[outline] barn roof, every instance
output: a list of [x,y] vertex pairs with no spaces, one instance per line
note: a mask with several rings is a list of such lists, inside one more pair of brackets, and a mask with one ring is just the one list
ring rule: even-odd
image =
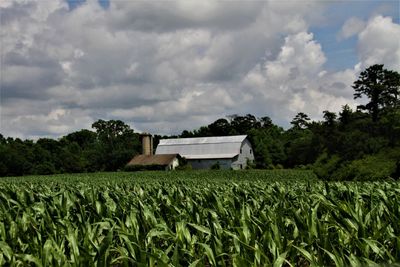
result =
[[168,139],[162,139],[157,147],[156,152],[159,155],[164,154],[177,153],[184,157],[188,159],[207,159],[228,158],[232,158],[239,154],[242,143],[246,139],[247,135],[240,135],[236,136],[228,136],[210,137],[190,138]]
[[173,159],[174,159],[179,156],[177,155],[179,154],[165,154],[161,155],[138,155],[133,158],[127,165],[169,165]]

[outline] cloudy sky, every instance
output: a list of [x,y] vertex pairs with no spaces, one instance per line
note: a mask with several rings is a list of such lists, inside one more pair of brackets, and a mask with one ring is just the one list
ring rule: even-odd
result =
[[286,127],[297,112],[304,112],[314,119],[320,119],[323,110],[338,111],[347,103],[354,107],[352,83],[357,79],[359,72],[372,64],[383,63],[387,68],[400,71],[400,48],[399,1],[206,1],[202,0],[162,1],[91,0],[83,1],[47,0],[0,0],[1,30],[1,95],[0,131],[3,135],[23,138],[56,137],[84,128],[89,128],[96,119],[121,119],[136,130],[164,134],[180,133],[184,129],[194,129],[230,114],[253,114],[257,116],[270,116],[276,124]]

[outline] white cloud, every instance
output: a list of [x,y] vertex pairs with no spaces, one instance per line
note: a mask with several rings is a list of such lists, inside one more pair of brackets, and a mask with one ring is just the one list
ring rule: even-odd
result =
[[252,2],[233,2],[227,3],[215,1],[193,1],[182,0],[178,1],[171,1],[166,4],[162,4],[152,1],[111,1],[110,10],[110,24],[118,29],[149,32],[161,32],[195,28],[201,28],[225,30],[242,28],[253,22],[265,4],[264,2],[250,1]]
[[[2,131],[6,129],[6,134],[10,136],[24,138],[37,138],[45,136],[48,137],[57,137],[84,128],[89,128],[93,122],[92,118],[87,112],[80,109],[70,108],[67,109],[59,106],[52,100],[43,100],[32,103],[32,101],[26,100],[17,100],[9,104],[2,105],[2,115],[8,119],[6,120],[2,119],[1,127]],[[26,113],[27,109],[31,113]]]
[[266,65],[267,76],[272,80],[288,80],[295,79],[300,74],[306,75],[308,76],[317,74],[326,60],[324,53],[323,53],[320,45],[313,40],[313,34],[304,32],[300,32],[300,33],[286,37],[284,46],[282,46],[279,54],[277,60],[268,62]]
[[[97,119],[122,119],[137,129],[162,133],[178,133],[184,129],[193,129],[226,115],[236,113],[242,114],[269,115],[279,124],[286,124],[296,112],[303,111],[316,118],[326,109],[338,110],[343,103],[353,103],[351,84],[358,70],[354,69],[332,72],[324,68],[327,59],[321,46],[310,31],[310,25],[317,23],[324,5],[319,2],[281,2],[277,1],[253,2],[173,1],[166,5],[151,1],[111,1],[107,10],[93,0],[70,11],[66,2],[61,0],[43,1],[1,1],[2,26],[0,30],[2,44],[1,131],[4,135],[30,137],[43,135],[58,136],[89,126]],[[359,35],[360,68],[375,60],[381,60],[391,66],[398,66],[398,44],[391,37],[398,33],[398,25],[387,18],[377,17],[370,20]],[[356,34],[356,30],[348,30],[347,34]]]
[[313,118],[320,119],[323,110],[339,111],[344,104],[348,103],[354,106],[354,101],[351,100],[353,91],[350,86],[355,78],[355,70],[347,70],[340,72],[329,72],[323,69],[326,58],[320,45],[314,40],[312,34],[304,32],[300,32],[286,37],[280,51],[275,60],[267,60],[250,71],[243,80],[243,86],[253,90],[253,94],[258,95],[258,102],[261,98],[265,106],[271,107],[272,112],[271,117],[279,121],[282,118],[292,118],[297,112],[305,112]]
[[361,32],[365,27],[365,25],[366,23],[362,20],[356,17],[352,17],[348,19],[343,25],[340,32],[337,35],[337,39],[340,40],[346,39],[351,37]]
[[360,59],[364,68],[374,64],[380,64],[384,63],[386,68],[397,70],[400,70],[400,25],[393,22],[391,17],[376,16],[369,20],[364,30],[359,33],[358,38],[358,51]]

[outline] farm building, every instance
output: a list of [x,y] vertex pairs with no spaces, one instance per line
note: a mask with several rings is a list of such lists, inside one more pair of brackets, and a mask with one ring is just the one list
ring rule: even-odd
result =
[[145,155],[141,154],[143,155],[138,155],[133,158],[127,165],[130,166],[136,166],[139,170],[141,166],[145,168],[142,169],[152,169],[153,166],[155,170],[157,169],[172,170],[176,168],[179,164],[179,155],[177,154],[152,155]]
[[171,154],[178,154],[182,157],[186,158],[189,164],[195,169],[208,169],[212,166],[218,163],[222,169],[242,169],[246,168],[248,161],[254,161],[254,156],[251,144],[248,140],[246,135],[239,135],[237,136],[203,137],[197,138],[162,139],[160,141],[156,150],[156,155]]
[[142,155],[137,155],[132,159],[130,161],[126,166],[138,170],[144,169],[148,169],[161,170],[161,169],[168,170],[172,170],[179,166],[179,160],[180,156],[178,154],[174,153],[159,155],[153,155],[153,137],[149,134],[146,133],[141,135],[142,151]]

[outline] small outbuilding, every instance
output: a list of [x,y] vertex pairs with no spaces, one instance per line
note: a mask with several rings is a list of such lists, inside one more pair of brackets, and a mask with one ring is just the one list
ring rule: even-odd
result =
[[254,156],[252,147],[246,135],[239,135],[237,136],[225,136],[211,137],[189,138],[167,139],[161,139],[156,150],[156,155],[174,154],[178,154],[186,159],[193,169],[208,169],[217,164],[222,169],[246,169],[248,162],[254,162]]
[[141,169],[145,169],[162,170],[160,169],[169,170],[174,170],[178,165],[179,167],[179,156],[178,154],[174,154],[152,155],[145,155],[141,154],[143,155],[138,155],[133,158],[127,165],[127,166],[131,168],[135,168],[139,170]]

